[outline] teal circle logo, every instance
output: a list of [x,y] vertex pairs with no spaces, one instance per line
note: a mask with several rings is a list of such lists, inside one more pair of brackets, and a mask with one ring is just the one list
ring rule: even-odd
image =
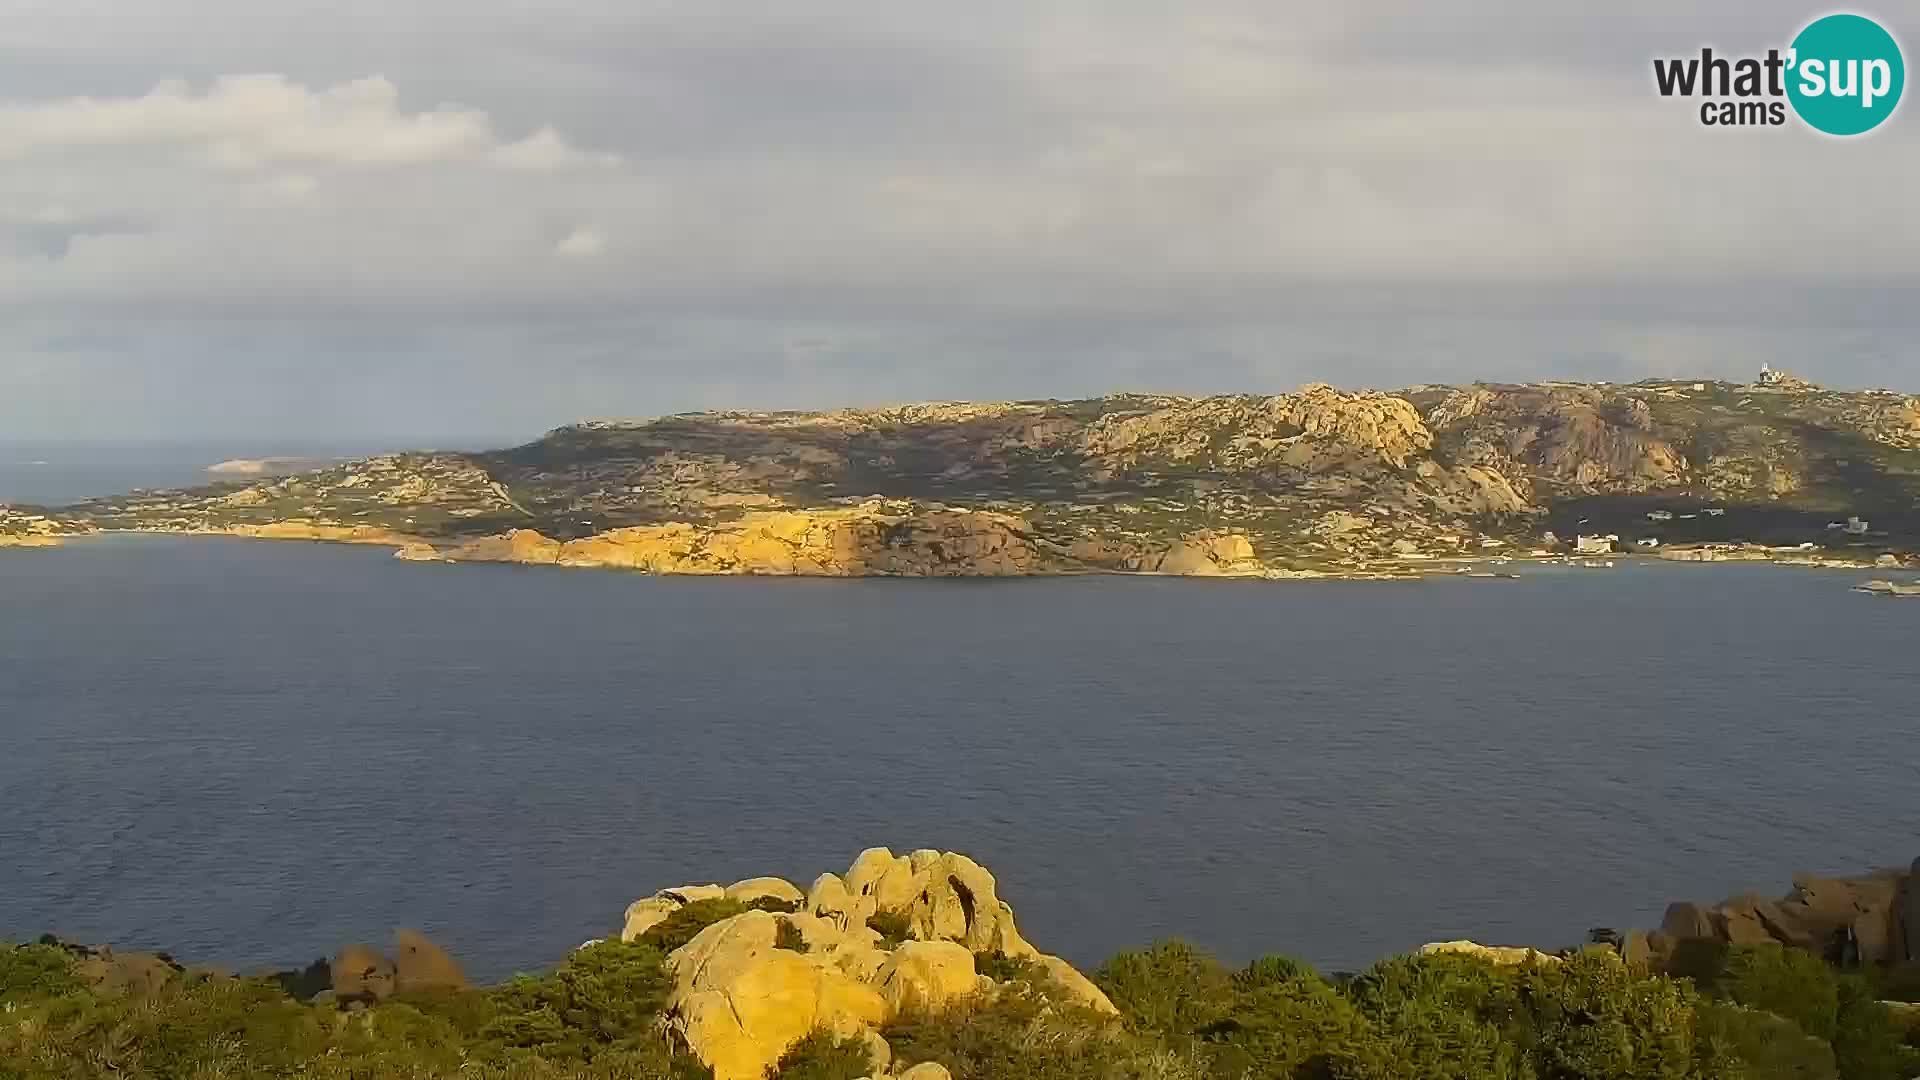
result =
[[1904,88],[1904,61],[1898,44],[1890,33],[1872,19],[1852,14],[1834,14],[1818,19],[1802,29],[1792,44],[1787,91],[1793,108],[1803,121],[1817,130],[1834,136],[1851,136],[1868,132],[1883,123],[1896,110]]

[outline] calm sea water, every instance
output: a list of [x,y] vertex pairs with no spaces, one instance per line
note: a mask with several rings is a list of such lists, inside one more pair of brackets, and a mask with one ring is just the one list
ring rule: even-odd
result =
[[1652,925],[1667,900],[1785,889],[1792,870],[1850,871],[1920,855],[1920,757],[1915,735],[1920,604],[1850,594],[1860,575],[1754,567],[1647,566],[1541,572],[1521,582],[1233,583],[1111,578],[973,582],[658,579],[610,572],[401,564],[379,549],[129,536],[0,556],[0,938],[52,932],[242,967],[292,963],[419,924],[488,977],[549,965],[580,940],[616,930],[626,903],[663,886],[776,872],[804,883],[873,844],[965,850],[995,870],[1030,939],[1084,964],[1161,936],[1182,935],[1236,960],[1275,950],[1341,969],[1439,938],[1564,945],[1593,925]]
[[371,446],[295,441],[259,443],[59,444],[0,441],[0,504],[60,506],[88,498],[124,493],[136,488],[165,489],[198,486],[233,477],[213,476],[206,471],[209,465],[234,458],[303,457],[322,459],[362,456],[376,451]]
[[111,462],[65,459],[58,456],[34,459],[17,453],[0,459],[0,504],[60,506],[91,497],[122,493],[136,488],[163,489],[204,485],[218,479],[206,472],[207,465],[222,458],[185,461],[161,460],[143,463]]

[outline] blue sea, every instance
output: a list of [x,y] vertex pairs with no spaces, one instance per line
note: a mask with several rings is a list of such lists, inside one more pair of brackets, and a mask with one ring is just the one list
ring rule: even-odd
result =
[[1338,970],[1442,938],[1560,947],[1594,926],[1654,925],[1667,900],[1786,890],[1792,871],[1851,872],[1920,855],[1920,753],[1915,750],[1920,604],[1849,592],[1866,574],[1736,565],[1533,570],[1521,581],[1260,583],[1100,577],[1017,581],[686,579],[510,566],[402,564],[380,549],[260,541],[119,536],[0,556],[0,938],[53,933],[245,969],[301,962],[403,925],[423,927],[485,978],[548,966],[581,940],[617,931],[625,904],[664,886],[778,873],[804,884],[871,845],[962,850],[993,869],[1030,939],[1083,965],[1160,937],[1183,936],[1235,961],[1280,951]]
[[357,457],[381,452],[381,447],[372,443],[350,444],[297,440],[240,443],[224,442],[88,444],[0,441],[0,505],[61,506],[93,497],[121,494],[137,488],[157,490],[200,486],[219,480],[242,479],[212,475],[206,470],[210,465],[231,459],[280,457],[321,460]]

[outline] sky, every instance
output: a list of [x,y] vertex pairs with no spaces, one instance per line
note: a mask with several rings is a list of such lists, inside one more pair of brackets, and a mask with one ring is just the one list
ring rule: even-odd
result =
[[[1656,95],[1654,57],[1765,52],[1827,9],[1773,0],[1348,0],[1340,5],[1279,0],[688,0],[0,0],[0,441],[410,440],[419,445],[527,438],[564,422],[718,408],[814,408],[924,400],[1086,396],[1118,391],[1279,393],[1313,380],[1354,387],[1547,378],[1746,377],[1766,361],[1836,385],[1920,390],[1920,109],[1911,102],[1871,136],[1839,141],[1802,128],[1704,129],[1695,104]],[[1917,55],[1920,0],[1876,0],[1873,14]]]

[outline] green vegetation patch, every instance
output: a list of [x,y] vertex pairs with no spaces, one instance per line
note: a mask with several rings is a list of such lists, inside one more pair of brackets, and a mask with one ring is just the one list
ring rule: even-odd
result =
[[[1506,968],[1464,955],[1400,957],[1336,981],[1282,956],[1231,969],[1185,943],[1171,942],[1117,956],[1094,974],[1121,1014],[1099,1015],[1054,996],[1034,963],[989,953],[976,962],[999,986],[942,1010],[909,1009],[883,1027],[897,1070],[936,1061],[962,1080],[1901,1080],[1920,1072],[1920,1052],[1868,980],[1779,947],[1736,947],[1706,958],[1694,979],[1644,975],[1603,949]],[[89,988],[77,955],[54,945],[0,946],[0,1079],[65,1080],[70,1077],[189,1078],[559,1077],[696,1080],[710,1073],[669,1038],[664,1011],[671,985],[662,948],[747,905],[711,900],[685,906],[678,925],[639,943],[603,942],[577,950],[555,969],[490,988],[402,995],[369,1006],[301,1001],[275,980],[175,975],[145,994]],[[788,1049],[772,1080],[850,1080],[875,1074],[869,1041],[818,1033]]]

